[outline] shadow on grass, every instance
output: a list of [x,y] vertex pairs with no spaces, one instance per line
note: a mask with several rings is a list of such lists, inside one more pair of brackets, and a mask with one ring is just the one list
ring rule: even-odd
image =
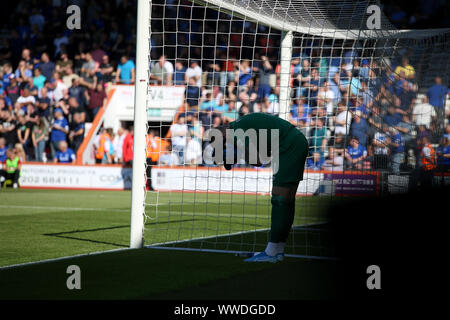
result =
[[[55,233],[47,233],[42,235],[47,236],[54,237],[73,240],[83,241],[100,244],[105,244],[114,246],[119,247],[125,247],[123,248],[129,247],[129,243],[125,244],[97,240],[93,239],[82,238],[68,235],[89,232],[94,232],[110,230],[119,229],[129,228],[131,225],[122,225],[120,226],[116,226],[99,228],[79,230],[75,230]],[[171,223],[175,223],[190,222],[197,220],[195,219],[181,219],[179,220],[173,220],[169,221],[157,222],[146,223],[145,225],[163,224]]]

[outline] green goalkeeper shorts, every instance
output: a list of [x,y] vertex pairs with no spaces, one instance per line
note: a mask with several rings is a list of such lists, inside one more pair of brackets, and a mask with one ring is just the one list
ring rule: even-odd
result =
[[289,186],[302,180],[308,151],[308,142],[304,135],[297,129],[293,128],[289,134],[290,135],[295,135],[291,147],[279,154],[279,163],[278,170],[273,177],[273,186]]

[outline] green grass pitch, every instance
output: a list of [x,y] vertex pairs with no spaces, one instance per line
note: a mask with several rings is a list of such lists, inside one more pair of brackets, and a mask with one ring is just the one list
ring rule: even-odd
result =
[[[302,298],[328,297],[335,294],[330,284],[336,267],[335,262],[315,260],[288,258],[285,262],[274,265],[247,264],[233,254],[148,249],[119,251],[0,270],[0,298],[82,298],[95,299],[204,297],[215,298],[261,298],[263,292],[257,288],[258,279],[279,270],[279,298]],[[0,267],[122,248],[127,248],[129,243],[131,193],[126,191],[16,190],[1,190],[0,195]],[[262,251],[267,240],[270,223],[270,196],[206,193],[161,192],[147,194],[147,219],[145,227],[146,245],[160,244],[166,246],[202,249],[219,249],[237,251]],[[287,253],[323,257],[332,255],[326,230],[321,226],[326,220],[325,214],[327,202],[325,198],[301,197],[297,199],[296,227],[291,234]],[[67,276],[64,269],[70,264],[79,264],[83,272],[83,289],[78,292],[67,290],[65,283]],[[235,290],[235,286],[244,282],[252,282],[249,290]],[[309,285],[294,287],[288,276]]]

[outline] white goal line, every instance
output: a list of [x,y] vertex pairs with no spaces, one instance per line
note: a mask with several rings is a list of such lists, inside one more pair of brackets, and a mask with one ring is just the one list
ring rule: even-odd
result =
[[[209,239],[228,237],[256,232],[270,231],[268,228],[263,228],[261,229],[255,229],[251,230],[232,233],[201,237],[190,239],[186,239],[167,242],[156,243],[151,245],[144,246],[145,248],[152,249],[163,250],[186,251],[218,253],[241,254],[247,254],[252,253],[247,251],[231,250],[210,249],[206,248],[173,247],[167,247],[167,245],[180,244],[196,241],[208,240]],[[286,257],[317,260],[337,261],[339,259],[335,257],[321,256],[306,255],[292,254],[285,254]],[[294,229],[302,229],[314,231],[318,231],[320,229],[313,228],[309,228],[311,227],[323,225],[328,222],[319,222],[317,223],[310,223],[299,225],[291,227]]]
[[[158,243],[144,246],[144,248],[156,249],[175,250],[202,251],[203,252],[232,253],[237,254],[248,253],[241,251],[230,251],[224,250],[204,249],[182,248],[164,247],[163,245],[184,243],[187,242],[199,240],[206,240],[212,238],[231,236],[236,235],[260,231],[266,231],[270,229],[258,229],[234,233],[203,237],[192,239],[180,240],[162,243]],[[22,263],[4,266],[0,266],[0,270],[4,270],[35,265],[60,261],[89,256],[93,256],[103,254],[119,252],[134,249],[128,248],[118,248],[109,250],[101,251],[62,257]],[[337,260],[336,258],[330,257],[311,256],[303,255],[287,254],[286,257],[327,260]],[[318,223],[312,223],[294,226],[293,229],[304,228],[308,231],[308,227],[316,226],[326,224],[326,222],[322,222]],[[42,208],[48,208],[47,206]]]
[[[200,237],[188,239],[183,239],[165,242],[157,243],[145,246],[143,247],[149,248],[153,248],[155,247],[166,248],[162,245],[167,245],[185,243],[195,241],[205,240],[217,238],[222,237],[227,237],[257,232],[269,231],[269,228],[262,228],[256,229],[247,230],[231,233],[216,234],[216,235]],[[314,231],[319,230],[314,228],[310,228],[310,227],[323,225],[328,223],[326,222],[317,222],[313,223],[309,223],[291,226],[293,230],[302,229]],[[228,251],[231,253],[238,253],[241,251]],[[225,252],[222,250],[218,250],[218,252]]]

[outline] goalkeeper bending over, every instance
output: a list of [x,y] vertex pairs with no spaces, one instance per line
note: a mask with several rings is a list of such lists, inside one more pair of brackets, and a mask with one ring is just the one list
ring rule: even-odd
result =
[[[303,175],[305,163],[308,152],[308,142],[304,135],[294,126],[288,122],[278,117],[262,113],[252,113],[241,118],[221,128],[222,134],[225,137],[229,128],[235,130],[242,129],[245,133],[249,129],[255,129],[257,137],[257,152],[260,156],[260,129],[267,129],[267,155],[272,154],[272,163],[273,161],[274,150],[271,149],[271,130],[278,129],[279,139],[278,143],[279,153],[278,167],[274,171],[271,202],[272,206],[271,219],[270,239],[264,252],[255,255],[245,260],[248,262],[273,262],[282,261],[284,257],[284,250],[286,242],[294,220],[295,212],[295,198],[299,183],[303,179]],[[223,162],[226,169],[230,170],[231,166],[226,159],[227,148],[225,148],[223,154]],[[245,156],[247,162],[249,158],[249,144],[252,142],[245,141]],[[235,156],[233,160],[235,164],[237,159],[235,151]],[[260,157],[258,157],[258,164],[260,164]]]

